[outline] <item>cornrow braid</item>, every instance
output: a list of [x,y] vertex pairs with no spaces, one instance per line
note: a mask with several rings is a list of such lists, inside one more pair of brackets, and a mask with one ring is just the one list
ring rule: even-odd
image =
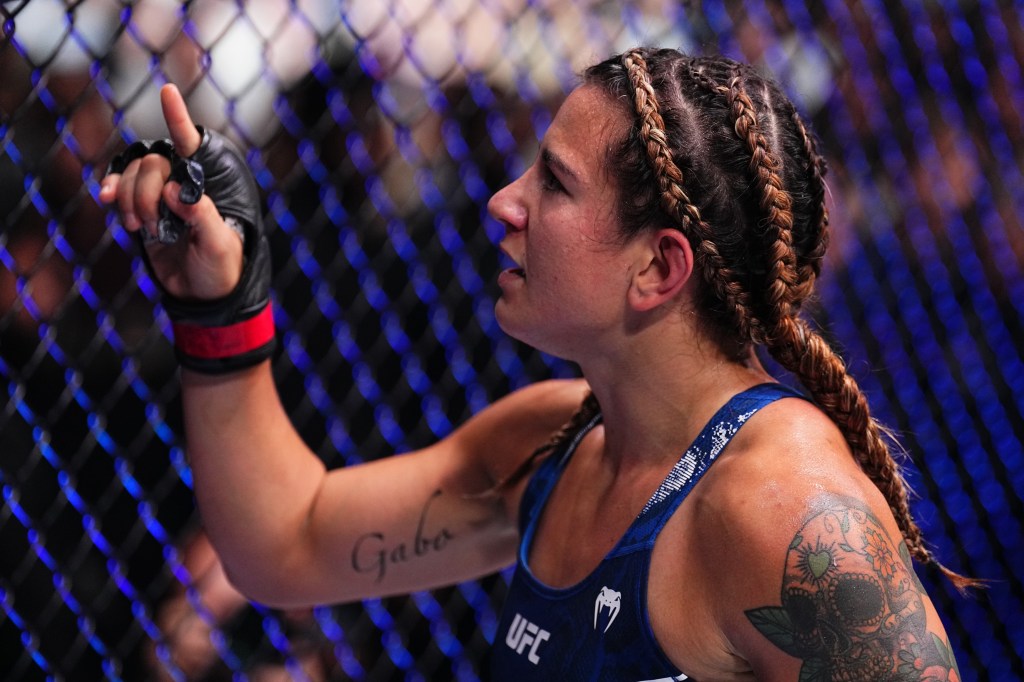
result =
[[768,309],[772,311],[772,319],[788,317],[794,309],[798,298],[796,271],[796,257],[793,250],[793,226],[792,201],[789,194],[784,188],[779,172],[781,164],[770,152],[753,104],[744,88],[742,78],[737,74],[730,79],[726,96],[734,121],[734,129],[738,137],[745,142],[751,157],[748,167],[755,185],[760,194],[759,207],[768,219],[758,223],[764,225],[764,238],[767,248],[770,266],[767,276]]
[[[825,187],[824,176],[827,171],[825,160],[817,151],[816,142],[804,124],[795,107],[784,99],[782,106],[790,109],[790,118],[800,135],[806,161],[805,170],[808,176],[808,186],[816,205],[816,214],[806,240],[812,245],[808,253],[801,254],[791,250],[796,264],[796,278],[787,273],[787,279],[795,280],[788,284],[792,305],[797,309],[811,294],[828,245],[828,215],[825,203]],[[769,172],[772,185],[782,190],[784,184],[780,175],[781,165],[774,156],[770,168],[758,168],[759,159],[767,148],[763,133],[755,136],[750,134],[757,129],[756,109],[743,88],[738,64],[732,65],[729,86],[717,82],[690,61],[686,66],[689,78],[711,93],[721,95],[727,102],[734,119],[734,128],[738,138],[746,143],[751,154],[751,170],[755,175],[755,180],[761,180],[759,176]],[[763,204],[774,200],[762,189],[762,210],[770,210]],[[793,216],[789,212],[789,242],[792,246]],[[792,197],[787,193],[785,200],[792,209]]]
[[750,311],[749,296],[720,255],[711,229],[702,218],[699,210],[692,202],[684,189],[682,172],[673,160],[658,102],[650,78],[646,62],[638,49],[623,54],[622,61],[633,87],[635,109],[640,121],[640,136],[643,141],[661,191],[661,200],[667,213],[680,219],[684,233],[696,249],[706,280],[726,306],[732,320],[743,338],[755,338],[761,335],[761,323]]
[[813,289],[814,283],[821,270],[821,266],[829,241],[829,218],[826,202],[826,189],[824,176],[827,170],[824,158],[819,154],[815,140],[806,127],[795,106],[791,113],[791,120],[801,137],[806,161],[805,171],[809,177],[809,185],[813,193],[816,204],[815,214],[810,224],[811,230],[809,238],[814,246],[799,265],[799,274],[800,300],[807,298]]

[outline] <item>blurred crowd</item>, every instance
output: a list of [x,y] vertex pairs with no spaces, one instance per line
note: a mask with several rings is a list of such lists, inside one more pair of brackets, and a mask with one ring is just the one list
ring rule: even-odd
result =
[[[263,188],[288,208],[270,207],[271,224],[289,215],[316,228],[280,233],[273,239],[279,286],[299,276],[296,233],[316,246],[311,257],[322,265],[335,264],[339,241],[321,207],[330,186],[367,243],[385,239],[400,218],[418,243],[430,240],[439,216],[423,178],[445,198],[459,234],[482,234],[468,250],[482,276],[498,268],[475,179],[490,193],[519,172],[577,71],[595,59],[644,41],[695,50],[732,52],[777,73],[818,128],[830,166],[832,245],[825,283],[843,283],[875,234],[885,231],[911,252],[927,242],[944,269],[954,271],[966,242],[979,259],[998,314],[1019,350],[1024,338],[1015,292],[1023,261],[1024,146],[1020,70],[996,68],[949,78],[948,92],[931,72],[965,58],[958,26],[933,19],[918,58],[909,53],[906,81],[885,66],[892,55],[865,12],[849,9],[864,55],[845,45],[851,38],[820,6],[795,19],[783,1],[701,10],[662,0],[629,3],[559,0],[341,2],[306,0],[146,2],[35,0],[3,4],[4,33],[0,46],[0,380],[11,399],[0,421],[4,482],[24,500],[49,499],[56,485],[42,474],[41,439],[53,447],[101,515],[129,514],[117,457],[129,461],[181,553],[185,574],[170,571],[160,544],[142,542],[139,519],[106,522],[123,546],[171,659],[188,680],[230,676],[210,631],[219,627],[243,637],[263,638],[257,613],[228,584],[194,517],[190,495],[159,425],[176,427],[174,362],[152,291],[128,236],[94,198],[109,159],[131,139],[164,136],[156,91],[164,81],[179,83],[197,121],[226,133],[250,151]],[[130,630],[135,615],[117,608],[102,555],[81,547],[81,519],[39,503],[50,542],[72,547],[63,557],[82,560],[75,594],[97,596],[97,629]],[[309,680],[330,679],[338,668],[309,613],[279,614]],[[49,570],[9,556],[0,560],[0,573],[23,604],[50,604],[49,585],[26,576]],[[168,675],[149,633],[136,629],[119,655],[156,675]],[[992,46],[976,45],[978,63],[1024,62],[1020,17],[999,9],[1012,55],[991,55]],[[257,681],[289,674],[277,654],[253,648],[247,665]],[[969,292],[956,291],[969,326],[992,324],[972,311]],[[338,280],[336,298],[351,300],[359,283]],[[15,415],[17,400],[30,405],[36,421]],[[389,198],[394,215],[381,211],[380,190]],[[408,274],[401,268],[380,267],[391,277]],[[118,442],[113,456],[99,432]],[[305,312],[298,304],[287,312],[296,320]],[[0,641],[0,653],[18,644]]]

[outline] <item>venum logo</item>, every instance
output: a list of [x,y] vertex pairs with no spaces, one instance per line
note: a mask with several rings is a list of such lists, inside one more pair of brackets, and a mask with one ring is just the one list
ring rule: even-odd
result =
[[615,591],[605,585],[595,600],[594,617],[594,628],[597,629],[599,616],[607,606],[609,613],[608,620],[602,632],[607,632],[616,618],[621,608],[621,592]]
[[550,638],[550,633],[524,618],[517,612],[505,637],[506,644],[518,654],[523,654],[524,650],[529,646],[528,659],[534,665],[538,664],[540,660],[538,652],[541,643]]

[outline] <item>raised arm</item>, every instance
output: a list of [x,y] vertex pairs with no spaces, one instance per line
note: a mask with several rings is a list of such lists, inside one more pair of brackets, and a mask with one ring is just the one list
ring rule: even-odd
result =
[[182,380],[187,437],[201,516],[233,582],[250,597],[277,605],[335,602],[425,589],[477,577],[513,562],[517,540],[516,523],[519,488],[481,497],[569,416],[583,396],[580,382],[544,382],[516,392],[487,408],[448,437],[427,449],[328,472],[301,440],[280,405],[267,363],[259,367],[222,377],[209,377],[186,371]]
[[[125,158],[103,182],[101,199],[119,208],[125,229],[143,233],[148,263],[165,292],[165,305],[175,322],[176,348],[183,365],[182,390],[187,444],[201,517],[232,581],[249,597],[274,605],[334,602],[421,589],[479,576],[513,561],[516,538],[515,518],[518,488],[480,497],[571,415],[583,396],[579,382],[552,382],[527,388],[491,406],[446,439],[422,451],[329,472],[298,436],[280,402],[269,367],[266,328],[253,322],[269,302],[269,268],[255,188],[239,156],[219,157],[224,138],[201,134],[191,120],[179,91],[168,85],[160,93],[174,153],[158,146]],[[182,156],[201,160],[206,173],[206,193],[193,204],[182,200],[180,184],[169,178],[180,176]],[[162,203],[188,227],[173,244],[156,240]]]

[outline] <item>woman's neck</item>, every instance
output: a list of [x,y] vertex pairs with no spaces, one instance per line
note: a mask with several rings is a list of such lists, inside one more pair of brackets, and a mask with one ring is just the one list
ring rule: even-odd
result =
[[728,357],[708,340],[682,344],[675,352],[666,352],[665,343],[656,343],[657,351],[634,347],[614,358],[604,356],[591,363],[580,363],[584,374],[601,405],[604,430],[603,456],[615,467],[650,460],[657,463],[666,458],[674,460],[692,441],[717,410],[734,395],[752,386],[773,380],[752,351],[741,360]]

